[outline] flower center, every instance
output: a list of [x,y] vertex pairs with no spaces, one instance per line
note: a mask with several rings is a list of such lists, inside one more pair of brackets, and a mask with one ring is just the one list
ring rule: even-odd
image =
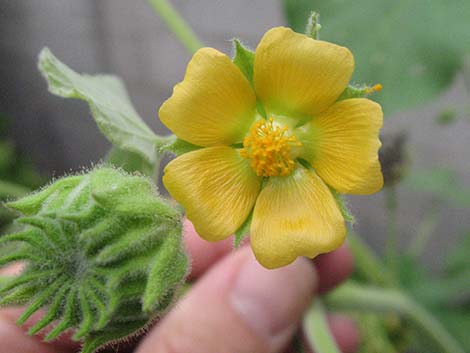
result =
[[293,170],[295,166],[295,162],[292,158],[291,152],[292,148],[300,146],[301,144],[294,135],[289,135],[289,128],[286,126],[279,126],[274,123],[273,118],[269,118],[269,120],[261,120],[255,123],[251,128],[248,135],[244,139],[243,144],[244,148],[240,152],[242,157],[246,158],[251,160],[251,166],[258,176],[285,176],[290,174]]

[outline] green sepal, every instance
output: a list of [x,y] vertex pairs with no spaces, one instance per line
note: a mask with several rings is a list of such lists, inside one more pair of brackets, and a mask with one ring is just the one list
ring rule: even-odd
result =
[[364,84],[362,85],[349,85],[342,93],[339,97],[338,100],[339,101],[352,98],[362,98],[366,97],[375,92],[373,86],[369,86]]
[[335,189],[329,188],[332,193],[338,206],[345,221],[352,225],[356,224],[356,220],[354,216],[349,209],[349,207],[347,202],[344,198],[342,194],[338,193]]
[[[254,66],[255,52],[249,49],[240,42],[240,39],[233,39],[234,55],[233,61],[248,80],[251,85],[254,86]],[[266,118],[267,116],[266,112],[263,106],[258,99],[256,102],[256,107],[257,111],[262,117]]]
[[157,145],[157,151],[160,153],[169,152],[177,156],[196,150],[202,148],[202,147],[192,144],[184,140],[180,139],[173,135],[171,135],[163,142]]
[[244,46],[240,41],[240,39],[233,39],[234,55],[233,61],[252,85],[253,85],[253,72],[255,53],[249,49]]
[[36,193],[7,205],[25,214],[15,222],[24,226],[22,231],[1,237],[0,246],[17,245],[0,259],[1,266],[20,260],[26,263],[25,271],[5,282],[0,289],[0,305],[26,304],[26,308],[18,323],[22,324],[38,310],[46,310],[45,316],[29,330],[31,335],[50,327],[46,340],[54,339],[70,328],[74,333],[72,339],[82,341],[84,345],[83,352],[90,353],[101,346],[128,336],[168,310],[178,287],[182,284],[188,271],[188,260],[182,246],[182,234],[181,215],[158,195],[156,187],[145,177],[106,167],[99,167],[89,172],[60,179]]
[[247,219],[245,221],[242,225],[234,234],[234,248],[238,248],[243,240],[249,233],[252,220],[253,212],[251,212]]

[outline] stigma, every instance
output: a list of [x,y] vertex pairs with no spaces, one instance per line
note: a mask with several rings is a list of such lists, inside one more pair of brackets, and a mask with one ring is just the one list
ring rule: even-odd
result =
[[258,176],[268,177],[271,176],[287,176],[295,169],[295,162],[292,157],[292,147],[297,147],[301,145],[295,136],[290,134],[288,126],[277,126],[272,117],[267,120],[262,120],[258,121],[253,124],[243,142],[243,148],[240,153],[242,157],[250,159],[250,165]]

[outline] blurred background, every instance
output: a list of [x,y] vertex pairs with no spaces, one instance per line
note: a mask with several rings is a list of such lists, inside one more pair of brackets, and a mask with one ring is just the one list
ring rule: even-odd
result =
[[[254,49],[264,33],[271,27],[287,24],[302,33],[310,10],[320,11],[322,27],[321,38],[349,47],[355,55],[356,67],[353,82],[371,85],[381,83],[384,89],[371,97],[382,104],[385,114],[380,156],[386,185],[377,195],[348,197],[349,205],[357,221],[352,230],[374,249],[385,268],[377,268],[378,278],[367,277],[369,261],[362,257],[363,251],[355,246],[353,233],[349,238],[357,263],[354,281],[380,286],[388,282],[390,272],[395,278],[397,288],[403,290],[432,313],[469,352],[470,349],[470,141],[470,1],[408,0],[399,3],[383,0],[237,0],[173,0],[172,3],[204,43],[228,54],[232,53],[232,37],[240,38],[245,45]],[[169,133],[158,120],[157,109],[170,95],[174,84],[182,80],[190,55],[145,1],[111,0],[64,1],[60,0],[0,0],[0,200],[19,196],[44,184],[50,179],[89,167],[103,159],[112,146],[98,130],[86,104],[79,101],[62,99],[50,94],[37,68],[37,54],[46,45],[62,61],[76,71],[92,74],[107,73],[122,77],[137,111],[153,130],[160,134]],[[409,329],[408,323],[393,315],[384,316],[359,313],[357,317],[364,338],[360,353],[419,352],[439,352],[426,338]],[[0,206],[0,234],[5,231],[14,215]]]
[[[123,78],[137,110],[153,129],[162,134],[168,133],[157,118],[157,109],[164,100],[170,96],[173,85],[182,80],[190,56],[145,1],[114,0],[48,1],[25,0],[17,1],[0,0],[0,109],[3,136],[7,136],[9,152],[14,146],[16,159],[28,160],[44,180],[88,166],[102,158],[111,146],[98,130],[85,103],[77,101],[63,100],[50,94],[36,67],[37,55],[42,47],[47,46],[64,62],[78,72],[95,73],[102,72],[115,74]],[[385,90],[372,99],[383,99],[386,117],[383,133],[386,146],[395,144],[391,151],[403,161],[394,169],[404,170],[405,182],[398,184],[398,232],[400,245],[407,246],[411,236],[429,223],[432,239],[421,254],[432,269],[439,269],[444,255],[470,228],[470,120],[468,107],[469,95],[465,82],[464,67],[451,44],[444,39],[423,40],[423,47],[413,63],[408,63],[399,56],[409,43],[400,39],[398,47],[393,37],[414,34],[409,32],[404,34],[390,16],[381,19],[373,13],[374,9],[365,10],[363,26],[355,24],[354,31],[347,30],[357,10],[345,4],[341,13],[334,10],[340,1],[318,1],[325,39],[348,45],[355,55],[360,77],[370,84],[381,82]],[[296,1],[248,0],[233,1],[225,0],[174,0],[173,4],[194,29],[204,43],[227,53],[232,53],[231,38],[237,37],[253,49],[265,31],[274,26],[290,24],[302,31],[307,14],[305,7],[315,8],[315,2]],[[385,197],[383,192],[373,196],[349,198],[351,208],[358,220],[355,230],[377,249],[382,249],[386,232]],[[390,75],[384,79],[380,64],[387,65],[386,57],[394,55]],[[432,58],[431,67],[420,61]],[[10,178],[25,178],[10,171]],[[415,83],[423,75],[429,81]],[[33,175],[29,183],[40,183]],[[354,32],[356,39],[348,37],[348,32]],[[425,44],[436,52],[426,51]],[[440,52],[441,61],[433,58]],[[468,32],[468,24],[461,29]],[[403,69],[402,76],[396,76]]]

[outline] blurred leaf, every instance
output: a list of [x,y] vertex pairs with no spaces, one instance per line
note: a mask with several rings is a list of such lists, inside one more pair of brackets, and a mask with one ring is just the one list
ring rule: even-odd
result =
[[421,264],[414,258],[410,256],[406,255],[400,255],[397,260],[397,273],[398,279],[402,287],[409,289],[421,284],[426,281],[428,276]]
[[15,152],[14,147],[10,142],[6,141],[0,141],[0,173],[1,175],[3,170],[4,171],[9,168],[14,161],[15,157]]
[[0,199],[11,196],[12,197],[19,197],[24,196],[31,191],[30,189],[22,185],[17,184],[10,182],[2,180],[0,180]]
[[467,232],[462,238],[449,253],[446,258],[445,269],[447,273],[452,274],[458,273],[463,270],[470,270],[470,232]]
[[350,48],[356,58],[356,70],[352,80],[359,82],[372,83],[379,82],[383,84],[384,90],[373,97],[381,102],[387,114],[427,102],[438,94],[451,83],[456,73],[462,68],[464,55],[470,51],[470,32],[467,25],[470,17],[470,0],[455,0],[450,3],[444,0],[409,0],[397,2],[385,0],[358,0],[354,1],[336,0],[283,0],[284,9],[289,25],[299,32],[304,32],[307,19],[311,11],[320,12],[322,23],[321,38]]
[[3,136],[6,132],[8,128],[9,124],[9,120],[7,115],[1,112],[0,113],[0,136],[4,137]]
[[409,188],[415,191],[430,193],[441,199],[455,204],[461,207],[470,208],[470,187],[463,184],[456,172],[453,170],[445,168],[433,168],[431,169],[421,169],[410,173],[405,177],[404,182]]
[[436,123],[441,126],[447,126],[452,124],[456,122],[458,118],[457,112],[453,109],[452,108],[448,108],[448,109],[441,111],[437,116],[435,120]]
[[470,352],[470,310],[464,310],[463,308],[454,310],[447,308],[437,308],[433,310],[433,314],[437,316],[440,320],[449,330],[462,345],[467,352]]
[[39,55],[39,66],[40,70],[48,82],[50,92],[63,98],[74,98],[86,101],[89,105],[93,116],[100,130],[113,144],[121,149],[139,154],[153,165],[157,159],[155,145],[158,138],[140,117],[133,107],[122,81],[118,77],[107,75],[98,75],[92,76],[84,74],[80,75],[58,60],[48,48],[44,48]]
[[383,320],[379,315],[368,313],[356,313],[354,317],[361,334],[361,342],[358,353],[395,353],[396,349],[393,345],[383,324]]
[[[415,258],[407,255],[403,255],[398,258],[398,277],[401,287],[422,303],[423,305],[432,306],[445,306],[456,305],[470,295],[470,267],[460,267],[458,272],[450,273],[446,272],[439,275],[429,273],[424,265]],[[467,248],[467,258],[469,253]]]

